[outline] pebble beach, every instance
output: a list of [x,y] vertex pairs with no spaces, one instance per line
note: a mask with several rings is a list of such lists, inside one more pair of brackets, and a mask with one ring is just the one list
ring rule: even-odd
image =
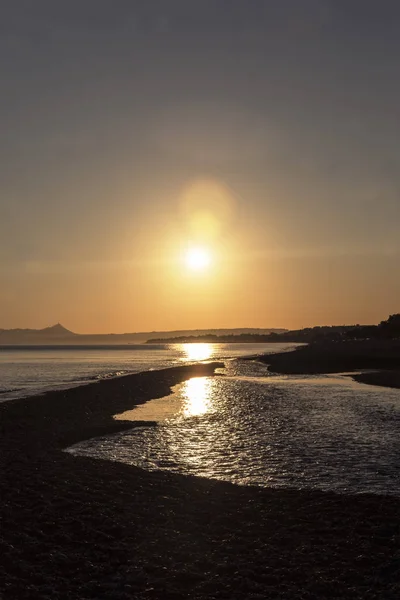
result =
[[5,402],[0,407],[1,431],[1,470],[0,591],[4,600],[44,598],[48,599],[211,598],[363,598],[396,599],[400,593],[400,504],[398,498],[371,494],[349,496],[317,491],[263,489],[162,472],[150,472],[115,462],[70,455],[63,451],[69,446],[89,438],[142,425],[113,420],[113,416],[148,400],[169,395],[172,387],[191,377],[211,375],[222,363],[209,363],[135,374],[32,398]]

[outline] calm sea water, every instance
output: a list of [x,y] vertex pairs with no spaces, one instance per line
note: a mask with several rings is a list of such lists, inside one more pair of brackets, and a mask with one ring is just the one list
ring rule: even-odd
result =
[[[278,488],[315,489],[348,494],[365,493],[400,495],[400,390],[358,384],[346,375],[320,376],[272,376],[264,365],[250,361],[230,361],[220,376],[193,378],[175,387],[173,394],[165,398],[153,400],[115,418],[136,421],[132,429],[118,434],[87,441],[68,450],[72,453],[123,462],[149,470],[162,470],[228,481],[238,484]],[[148,426],[149,421],[155,421],[155,426]],[[137,421],[147,421],[139,427]]]
[[262,353],[272,353],[292,348],[294,344],[178,344],[174,345],[140,345],[112,346],[26,347],[0,347],[0,401],[21,397],[30,396],[50,390],[72,387],[92,381],[136,372],[162,368],[179,364]]

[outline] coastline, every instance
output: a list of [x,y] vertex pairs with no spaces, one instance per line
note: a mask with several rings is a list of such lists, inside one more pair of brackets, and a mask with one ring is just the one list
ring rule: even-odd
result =
[[[315,343],[299,347],[289,352],[258,356],[257,360],[268,365],[271,373],[283,374],[310,375],[336,373],[348,373],[354,370],[353,378],[360,383],[387,387],[400,388],[400,342],[387,342],[364,341],[360,342],[349,342]],[[365,370],[369,372],[358,372]]]
[[332,587],[340,598],[397,598],[399,591],[399,565],[395,557],[400,550],[400,504],[397,498],[371,495],[345,496],[323,492],[261,489],[161,472],[147,472],[123,464],[74,456],[61,450],[87,438],[134,427],[134,422],[113,421],[113,415],[154,398],[169,395],[172,386],[193,376],[211,376],[222,362],[170,368],[130,375],[25,399],[8,401],[0,405],[1,449],[1,470],[0,487],[2,522],[0,530],[0,593],[4,599],[45,598],[72,600],[93,598],[130,599],[237,598],[332,598]]
[[[19,441],[19,433],[23,434],[25,443],[44,448],[47,452],[51,449],[58,450],[87,439],[133,427],[131,422],[115,421],[112,416],[149,400],[169,395],[173,386],[195,376],[213,375],[216,369],[225,366],[222,361],[184,366],[179,366],[151,371],[146,371],[95,381],[86,382],[81,385],[64,389],[48,391],[40,395],[8,400],[0,404],[0,421],[3,441],[11,436],[7,441],[13,444]],[[12,424],[18,421],[18,429],[14,430]]]
[[[34,397],[50,391],[64,390],[97,381],[154,369],[158,370],[178,366],[193,364],[204,361],[222,361],[255,352],[255,344],[210,345],[203,348],[190,345],[173,348],[142,344],[133,346],[92,346],[88,347],[80,346],[27,346],[23,347],[15,346],[10,351],[0,347],[0,402],[21,398]],[[263,353],[283,351],[289,344],[263,345],[258,350]]]

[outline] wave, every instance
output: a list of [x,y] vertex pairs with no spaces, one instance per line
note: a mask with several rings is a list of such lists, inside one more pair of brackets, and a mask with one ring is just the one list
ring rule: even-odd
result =
[[122,370],[117,370],[119,371],[114,371],[103,373],[92,375],[87,375],[79,377],[73,378],[70,382],[87,382],[96,381],[113,378],[127,374],[134,371]]
[[124,375],[129,373],[131,371],[123,370],[119,370],[121,371],[116,371],[103,374],[100,374],[95,377],[95,379],[100,380],[106,379],[113,378]]
[[4,388],[0,389],[0,395],[3,394],[11,393],[21,391],[25,388],[21,388],[15,387],[13,388]]

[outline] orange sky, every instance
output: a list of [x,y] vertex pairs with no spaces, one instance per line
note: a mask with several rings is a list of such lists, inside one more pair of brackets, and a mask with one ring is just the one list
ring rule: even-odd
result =
[[[36,2],[7,2],[1,14],[5,35],[0,36],[1,90],[0,147],[0,328],[26,327],[41,328],[59,322],[77,332],[126,332],[191,328],[276,327],[295,328],[323,324],[375,323],[400,310],[400,156],[399,149],[400,129],[400,6],[395,2],[303,0],[252,2],[232,0],[228,3],[178,0],[134,2],[36,0]],[[204,246],[212,257],[208,268],[196,273],[185,267],[184,256],[190,247]]]
[[[296,328],[321,324],[376,323],[398,309],[396,302],[400,291],[397,257],[383,252],[368,253],[367,249],[343,249],[342,253],[329,247],[281,243],[272,215],[261,220],[243,210],[242,200],[218,180],[196,180],[183,187],[175,199],[174,209],[142,216],[143,229],[136,230],[133,217],[107,238],[103,230],[95,242],[99,245],[99,257],[79,255],[73,247],[68,257],[51,260],[25,261],[23,274],[11,271],[3,272],[3,285],[0,297],[4,327],[44,327],[59,321],[72,330],[83,333],[238,327],[275,327]],[[200,246],[210,253],[210,264],[202,270],[191,270],[185,262],[187,249]]]

